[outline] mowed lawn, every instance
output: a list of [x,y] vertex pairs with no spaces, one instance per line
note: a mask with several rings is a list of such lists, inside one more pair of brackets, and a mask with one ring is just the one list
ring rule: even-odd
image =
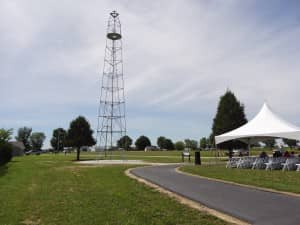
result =
[[238,183],[243,184],[252,185],[260,187],[275,189],[275,190],[291,192],[296,193],[300,193],[300,172],[292,171],[284,171],[278,170],[268,171],[262,170],[240,169],[233,169],[225,168],[225,164],[217,165],[189,166],[185,166],[179,169],[182,171],[211,178],[215,178]]
[[214,217],[189,208],[162,194],[125,176],[124,171],[130,167],[124,166],[106,166],[102,167],[82,166],[74,164],[71,160],[74,159],[74,155],[69,155],[65,156],[61,154],[57,155],[44,154],[39,156],[27,156],[16,158],[5,167],[0,167],[0,224],[7,225],[21,224],[36,225],[40,224],[63,225],[69,225],[110,224],[117,225],[134,224],[138,225],[145,224],[160,224],[165,225],[170,224],[199,224],[203,225],[226,224],[226,223]]

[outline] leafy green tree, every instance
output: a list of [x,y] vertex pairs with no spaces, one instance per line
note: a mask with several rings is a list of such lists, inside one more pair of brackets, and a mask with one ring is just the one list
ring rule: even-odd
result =
[[33,150],[41,150],[42,147],[46,137],[44,133],[40,132],[35,132],[31,134],[30,139],[30,143],[32,147]]
[[0,129],[0,166],[5,164],[11,160],[12,156],[12,146],[8,143],[11,138],[11,137],[13,130],[11,129]]
[[13,134],[13,129],[2,129],[1,127],[0,132],[0,143],[7,143],[11,140],[12,132]]
[[297,145],[297,140],[289,139],[283,139],[284,143],[288,145],[290,149],[291,149]]
[[78,116],[75,120],[71,121],[70,126],[67,133],[67,140],[70,146],[75,147],[77,150],[77,161],[81,160],[80,159],[80,148],[83,146],[92,146],[96,144],[96,142],[92,136],[93,132],[88,121],[82,116]]
[[143,150],[146,148],[144,147],[151,146],[151,142],[149,138],[143,135],[141,136],[136,140],[135,145],[138,151],[139,150]]
[[161,136],[157,138],[157,144],[160,149],[165,149],[166,138],[162,136]]
[[201,149],[205,149],[208,145],[208,139],[206,137],[202,137],[200,140],[200,147]]
[[[247,123],[247,120],[244,111],[244,105],[239,102],[231,90],[227,90],[225,94],[222,96],[220,98],[217,110],[217,112],[213,121],[212,129],[212,133],[213,137],[235,129]],[[218,144],[218,147],[222,149],[230,149],[237,148],[246,147],[246,144],[239,141],[228,141],[223,143]]]
[[32,130],[32,128],[27,127],[23,127],[18,129],[18,133],[16,137],[14,138],[18,141],[22,142],[24,144],[25,148],[25,152],[30,150],[31,149],[30,142],[30,138]]
[[266,145],[266,147],[271,148],[273,148],[275,145],[275,138],[270,138],[264,141],[264,142]]
[[160,149],[174,150],[174,144],[171,139],[166,138],[166,137],[161,136],[159,137],[158,137],[157,141],[157,145],[158,145]]
[[129,150],[131,145],[132,145],[132,140],[129,136],[125,135],[126,136],[121,137],[117,142],[118,147],[121,148],[126,149],[124,150]]
[[184,150],[185,146],[184,142],[182,141],[177,141],[175,144],[175,149],[178,150]]
[[185,147],[190,149],[195,150],[197,149],[198,143],[196,140],[186,139],[184,140],[185,144]]
[[53,134],[51,139],[50,141],[52,148],[56,151],[63,151],[64,148],[66,144],[67,132],[62,128],[58,128],[54,130],[53,129]]
[[174,150],[175,146],[174,148],[174,144],[171,139],[166,139],[164,145],[165,149],[170,150]]

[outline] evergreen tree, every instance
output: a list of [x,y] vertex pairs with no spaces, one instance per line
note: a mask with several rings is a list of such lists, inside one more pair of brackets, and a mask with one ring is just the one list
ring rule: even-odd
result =
[[[239,102],[231,90],[227,90],[225,94],[220,97],[219,105],[218,106],[216,115],[213,121],[212,132],[213,137],[235,129],[247,123],[247,120],[244,111],[244,105]],[[218,144],[218,147],[222,149],[229,149],[245,147],[247,146],[246,144],[237,140],[233,140]]]

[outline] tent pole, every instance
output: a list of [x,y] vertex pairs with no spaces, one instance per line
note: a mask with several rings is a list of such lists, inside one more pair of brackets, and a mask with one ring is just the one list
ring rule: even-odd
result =
[[250,138],[248,138],[248,153],[250,157],[250,147],[251,149],[250,144]]

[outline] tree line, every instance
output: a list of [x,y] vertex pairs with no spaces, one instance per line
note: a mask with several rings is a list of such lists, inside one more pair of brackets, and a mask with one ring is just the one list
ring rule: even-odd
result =
[[[80,158],[80,148],[84,146],[92,146],[97,143],[93,137],[93,131],[90,126],[89,122],[82,116],[77,117],[77,118],[70,122],[69,129],[67,130],[60,128],[54,129],[52,135],[50,142],[54,152],[63,151],[65,147],[69,147],[76,148],[77,154],[77,160],[81,159]],[[25,152],[32,150],[36,151],[41,149],[43,145],[44,141],[46,137],[44,133],[38,132],[32,133],[32,128],[27,127],[23,127],[18,130],[18,134],[15,138],[19,141],[23,143],[25,147]]]
[[[195,140],[190,139],[186,139],[183,141],[178,141],[174,143],[170,138],[167,138],[163,136],[159,136],[157,139],[156,143],[159,149],[164,150],[183,150],[186,148],[193,150],[199,149],[199,147],[202,148],[202,147],[206,149],[207,145],[205,141],[205,147],[201,146],[201,142],[203,145],[203,138],[201,138],[199,142]],[[145,150],[146,147],[152,146],[152,144],[150,140],[147,136],[143,135],[137,138],[134,144],[135,148],[132,147],[133,141],[128,135],[122,137],[118,140],[117,145],[120,148],[127,150]]]

